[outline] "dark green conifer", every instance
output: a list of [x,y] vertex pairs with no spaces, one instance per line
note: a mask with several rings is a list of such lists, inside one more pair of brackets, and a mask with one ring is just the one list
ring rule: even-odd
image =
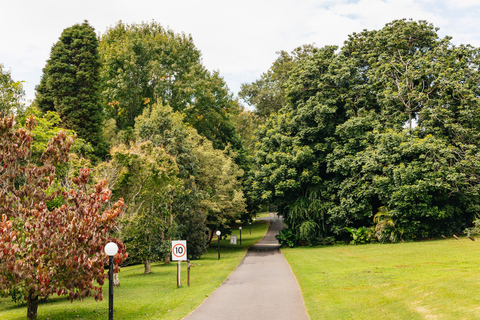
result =
[[80,138],[84,139],[94,147],[96,155],[100,157],[106,153],[106,149],[102,134],[103,113],[100,100],[99,81],[100,57],[98,51],[98,41],[94,29],[86,21],[81,24],[77,24],[64,30],[61,35],[58,42],[52,46],[50,57],[43,71],[43,75],[40,83],[37,87],[36,103],[42,111],[56,111],[61,117],[63,127],[74,130]]

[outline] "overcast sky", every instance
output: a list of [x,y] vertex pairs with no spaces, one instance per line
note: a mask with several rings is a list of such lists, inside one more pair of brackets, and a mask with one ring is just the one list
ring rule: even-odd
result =
[[237,94],[242,83],[255,81],[275,60],[277,51],[284,50],[289,51],[300,45],[314,43],[318,46],[343,44],[349,34],[367,29],[379,29],[394,19],[409,18],[416,20],[426,20],[440,28],[440,36],[452,36],[454,44],[471,44],[480,48],[480,0],[279,0],[133,0],[81,0],[0,0],[0,63],[11,72],[14,80],[25,80],[24,86],[28,100],[33,98],[52,45],[57,41],[63,29],[87,19],[99,34],[120,20],[129,23],[155,20],[178,33],[183,32],[191,34],[197,47],[202,53],[204,65],[210,70],[219,70],[233,94]]

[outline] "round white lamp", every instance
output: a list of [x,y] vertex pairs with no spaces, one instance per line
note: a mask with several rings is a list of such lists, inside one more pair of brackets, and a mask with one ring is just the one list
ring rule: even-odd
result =
[[109,256],[114,256],[116,255],[118,251],[118,247],[116,243],[112,242],[109,242],[105,247],[104,249],[105,253]]
[[113,320],[113,257],[117,254],[118,250],[118,248],[117,244],[113,242],[109,242],[104,248],[105,253],[109,256],[109,320]]

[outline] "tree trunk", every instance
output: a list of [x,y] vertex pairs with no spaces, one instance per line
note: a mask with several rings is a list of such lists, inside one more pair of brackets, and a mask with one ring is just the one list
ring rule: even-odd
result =
[[164,259],[164,263],[166,264],[170,264],[170,255],[166,255]]
[[37,295],[30,293],[27,300],[27,319],[32,320],[36,320],[37,318],[37,313],[39,300]]
[[145,268],[144,274],[150,274],[151,272],[150,262],[149,259],[147,259],[144,264]]
[[207,246],[208,244],[209,246],[213,238],[214,234],[214,230],[209,230],[209,234]]
[[118,287],[120,286],[119,275],[118,273],[114,273],[113,278],[113,283],[114,287]]

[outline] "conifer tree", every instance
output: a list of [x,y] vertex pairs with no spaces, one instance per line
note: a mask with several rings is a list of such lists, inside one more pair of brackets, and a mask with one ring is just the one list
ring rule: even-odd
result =
[[102,134],[103,113],[100,100],[99,81],[100,57],[98,51],[98,41],[94,29],[86,21],[81,24],[77,24],[64,30],[61,35],[58,42],[52,46],[50,57],[43,71],[43,75],[40,83],[37,87],[36,103],[42,111],[56,111],[61,117],[63,127],[74,130],[79,136],[91,144],[95,149],[96,155],[101,157],[106,153],[106,149]]

